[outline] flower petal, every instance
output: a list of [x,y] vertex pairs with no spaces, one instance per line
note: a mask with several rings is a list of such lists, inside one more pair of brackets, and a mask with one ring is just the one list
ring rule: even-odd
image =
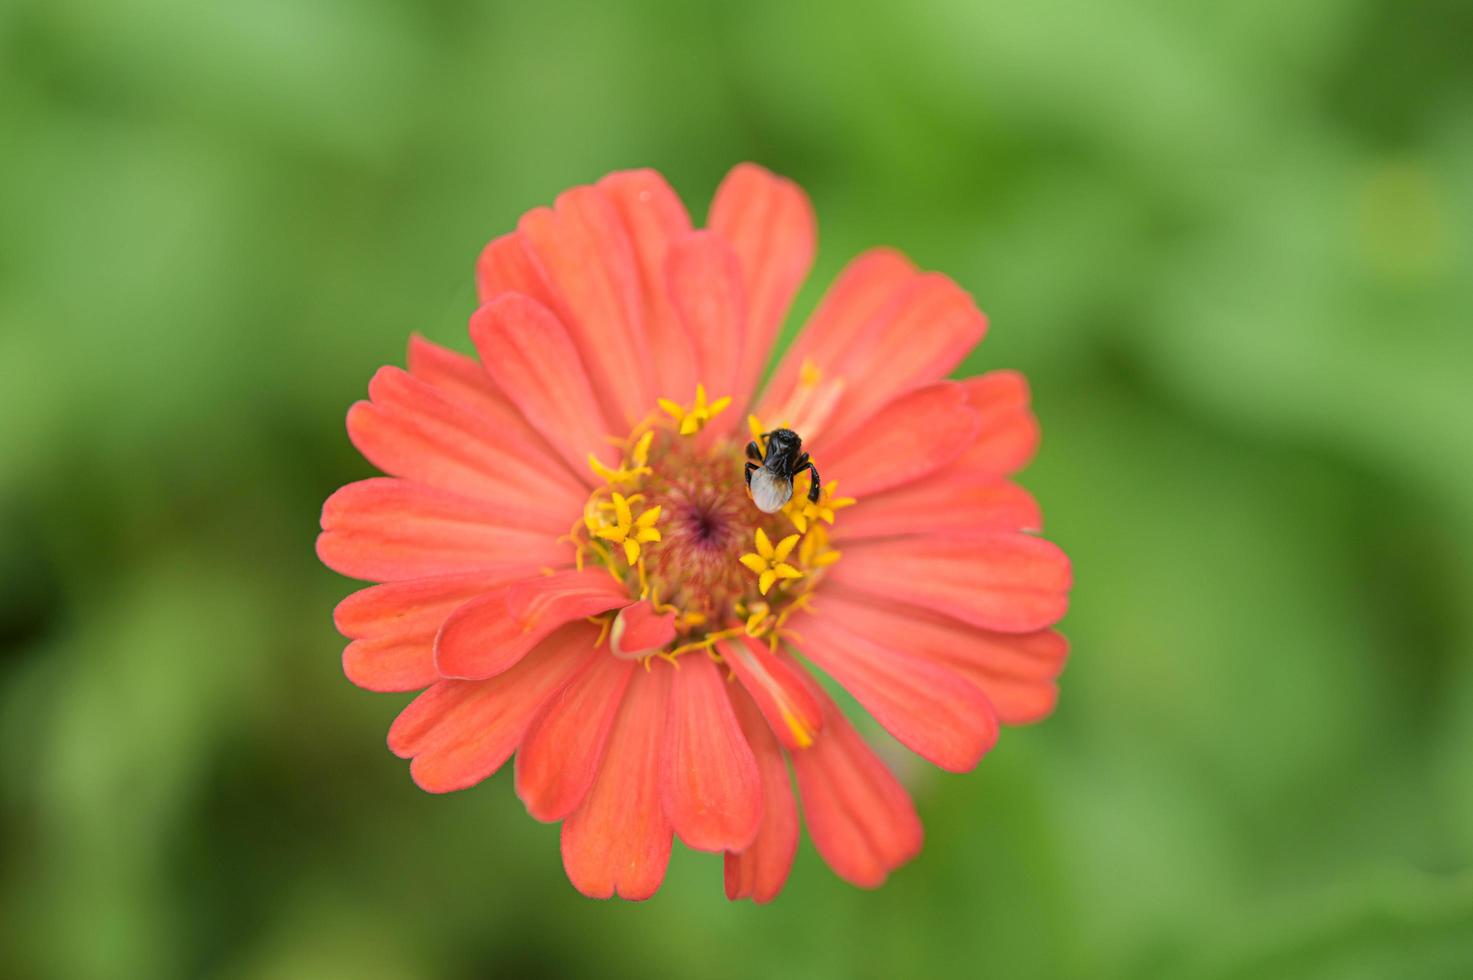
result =
[[739,853],[728,851],[724,859],[725,888],[728,899],[750,898],[759,903],[770,902],[780,893],[789,874],[798,843],[799,821],[788,769],[782,750],[757,706],[741,688],[730,690],[731,701],[743,733],[752,749],[761,776],[762,818],[757,835],[750,846]]
[[743,850],[751,844],[757,833],[762,815],[761,781],[755,757],[734,715],[725,685],[713,662],[703,655],[683,657],[673,671],[661,777],[661,802],[676,834],[691,848],[708,851]]
[[521,413],[497,387],[478,360],[433,343],[415,333],[409,341],[407,360],[409,373],[439,390],[443,395],[501,424],[517,423],[531,436],[538,438],[521,418]]
[[950,470],[865,498],[858,505],[841,511],[831,533],[834,541],[919,534],[943,534],[984,530],[1038,530],[1041,526],[1041,512],[1033,497],[1019,486],[1004,481],[976,484],[959,483],[948,478]]
[[[415,333],[410,339],[407,358],[408,370],[412,376],[433,386],[443,396],[488,419],[494,430],[515,436],[518,442],[535,445],[538,449],[538,458],[556,459],[561,468],[561,458],[538,431],[528,424],[521,411],[496,385],[480,360],[435,344]],[[580,481],[589,480],[584,467],[573,471]]]
[[754,701],[782,745],[791,750],[804,748],[812,744],[823,723],[819,704],[812,696],[792,663],[773,654],[764,642],[747,636],[717,644],[716,650]]
[[433,633],[427,639],[391,637],[353,640],[344,647],[342,662],[344,674],[355,685],[365,690],[380,692],[397,692],[422,690],[440,679],[433,662]]
[[625,589],[601,569],[587,569],[521,579],[502,586],[455,609],[441,627],[435,641],[435,663],[441,675],[448,678],[477,679],[490,677],[508,670],[547,636],[565,624],[627,605],[631,601]]
[[613,623],[610,633],[610,650],[615,657],[633,659],[659,649],[670,643],[675,637],[674,613],[657,613],[648,600],[642,600],[620,610]]
[[1057,694],[1056,679],[1063,669],[1068,653],[1068,640],[1053,630],[1011,634],[978,629],[937,613],[835,588],[826,589],[818,611],[849,629],[891,649],[903,649],[916,656],[942,664],[966,677],[990,699],[1002,723],[1014,725],[1038,721],[1052,710]]
[[801,539],[801,534],[795,533],[785,537],[775,546],[771,557],[774,562],[784,562],[790,555]]
[[840,878],[860,887],[875,888],[883,883],[891,871],[920,853],[924,833],[913,805],[905,789],[855,731],[830,698],[809,678],[806,686],[822,705],[825,729],[810,749],[792,754],[805,817],[815,848]]
[[692,224],[683,203],[660,174],[650,168],[614,173],[598,181],[597,188],[608,197],[619,213],[631,241],[643,291],[646,326],[656,393],[687,397],[701,379],[697,374],[695,349],[685,327],[672,306],[667,273],[667,261],[672,242],[689,232]]
[[657,663],[651,671],[636,670],[615,721],[597,778],[584,804],[563,823],[561,838],[564,866],[572,884],[587,897],[607,898],[617,893],[625,899],[642,900],[653,896],[663,880],[671,848],[671,827],[660,805],[659,780],[671,668]]
[[952,280],[938,273],[922,273],[903,287],[889,305],[874,318],[862,337],[849,347],[847,357],[831,370],[845,382],[844,392],[824,436],[838,440],[865,427],[868,421],[888,403],[911,388],[945,378],[981,340],[988,323],[968,294]]
[[[489,420],[440,393],[436,388],[396,368],[380,368],[369,387],[372,402],[359,402],[349,411],[347,423],[350,438],[365,457],[387,473],[515,510],[527,516],[527,525],[557,535],[564,532],[579,516],[588,488],[572,475],[541,439],[527,439],[513,429],[495,426]],[[528,480],[529,471],[538,474],[534,484]]]
[[1011,633],[1032,632],[1052,625],[1066,613],[1071,578],[1069,560],[1052,542],[1021,533],[986,532],[962,536],[926,536],[856,542],[846,546],[843,560],[828,568],[828,581],[872,595],[907,602],[960,619],[977,627]]
[[891,301],[898,291],[918,274],[913,264],[894,249],[876,248],[857,256],[840,274],[784,356],[759,403],[758,416],[775,424],[788,424],[810,437],[821,431],[826,417],[805,416],[796,399],[805,364],[818,372],[820,381],[833,379],[856,341],[863,335],[872,318]]
[[443,622],[457,606],[516,577],[521,573],[493,572],[439,577],[378,585],[351,594],[338,605],[333,614],[338,630],[353,640],[344,651],[343,666],[348,679],[360,687],[375,691],[403,691],[423,689],[439,679],[433,656],[434,636]]
[[739,562],[755,574],[761,575],[768,570],[768,560],[757,554],[751,553],[747,553],[739,556]]
[[645,416],[655,398],[649,346],[644,324],[642,286],[632,246],[618,211],[598,189],[584,185],[560,194],[553,209],[537,208],[523,216],[517,229],[531,257],[556,297],[556,309],[581,354],[599,400],[622,433]]
[[865,426],[848,437],[813,450],[826,479],[841,484],[845,494],[864,499],[866,495],[905,484],[936,471],[958,457],[975,438],[979,423],[978,415],[968,404],[964,387],[954,382],[942,382],[914,390],[892,401]]
[[708,227],[730,243],[740,261],[748,308],[748,320],[732,394],[739,405],[747,405],[775,344],[789,307],[812,262],[815,246],[815,220],[808,198],[796,184],[752,163],[735,166],[719,186],[708,217]]
[[961,675],[931,660],[910,654],[905,643],[889,644],[850,628],[841,618],[824,610],[803,615],[793,624],[802,652],[848,691],[901,743],[943,769],[955,772],[971,771],[997,740],[998,719],[986,696]]
[[[764,403],[764,418],[781,419],[803,427],[804,436],[841,440],[864,426],[885,404],[911,388],[939,380],[956,367],[985,334],[986,320],[966,292],[945,275],[918,272],[895,253],[880,251],[861,257],[844,273],[804,331],[777,376]],[[819,402],[804,396],[804,365],[814,383],[836,387],[837,397]]]
[[556,298],[529,253],[521,235],[514,231],[492,240],[479,255],[476,266],[477,295],[482,305],[505,293],[516,293],[526,296],[551,309],[556,308]]
[[[709,231],[695,231],[682,236],[673,243],[668,258],[667,273],[671,303],[692,345],[698,378],[717,398],[733,395],[738,387],[741,356],[747,329],[746,295],[738,258],[726,240]],[[675,391],[677,398],[689,398],[689,392]],[[730,427],[730,419],[715,425]]]
[[528,421],[578,474],[586,471],[589,452],[610,465],[616,458],[607,436],[609,431],[577,350],[564,325],[546,307],[517,294],[505,294],[479,309],[470,320],[470,333],[488,373],[500,389],[516,404]]
[[548,823],[564,819],[582,804],[597,775],[611,729],[627,687],[638,666],[635,662],[611,657],[601,650],[588,667],[550,701],[530,726],[518,751],[516,763],[516,792],[534,818]]
[[587,623],[574,623],[549,637],[516,667],[496,677],[479,681],[443,680],[432,686],[407,706],[391,727],[388,739],[390,749],[403,758],[412,757],[411,773],[417,785],[429,792],[447,792],[470,787],[494,773],[511,754],[541,706],[593,658],[602,655],[592,646],[598,632]]
[[323,532],[317,539],[317,556],[331,568],[350,577],[383,582],[477,571],[520,569],[528,573],[545,566],[562,567],[572,561],[571,548],[543,531],[528,530],[523,522],[527,515],[430,487],[392,478],[374,478],[343,486],[325,501],[321,520]]
[[962,382],[967,389],[969,402],[980,414],[981,423],[976,440],[957,461],[956,466],[973,472],[1005,477],[1025,467],[1036,452],[1040,438],[1039,425],[1030,408],[1030,392],[1025,378],[1015,371],[994,371]]

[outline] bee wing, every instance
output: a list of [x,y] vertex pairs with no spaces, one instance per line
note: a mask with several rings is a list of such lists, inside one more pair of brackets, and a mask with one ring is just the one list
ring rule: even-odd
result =
[[766,513],[776,513],[792,498],[792,481],[776,476],[763,467],[753,472],[750,482],[750,487],[753,499],[758,509]]

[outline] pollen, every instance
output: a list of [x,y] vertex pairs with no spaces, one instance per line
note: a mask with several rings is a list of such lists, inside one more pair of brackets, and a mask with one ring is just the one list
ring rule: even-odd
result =
[[776,581],[800,579],[804,573],[786,561],[803,536],[798,534],[789,535],[774,545],[764,530],[759,527],[755,532],[756,553],[741,554],[739,561],[759,577],[759,592],[765,596]]
[[669,399],[658,399],[659,407],[672,417],[677,426],[677,430],[681,436],[693,435],[703,430],[707,423],[727,408],[732,400],[730,396],[723,396],[708,404],[706,390],[703,384],[697,384],[695,400],[689,408]]

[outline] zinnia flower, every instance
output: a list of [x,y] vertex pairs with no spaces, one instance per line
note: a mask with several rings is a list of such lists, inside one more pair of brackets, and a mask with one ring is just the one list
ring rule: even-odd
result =
[[[851,726],[808,664],[841,685],[901,744],[949,772],[973,769],[1005,724],[1030,723],[1052,710],[1067,643],[1049,628],[1065,613],[1071,570],[1060,549],[1032,533],[1041,522],[1035,501],[1008,478],[1030,458],[1039,436],[1022,377],[1008,372],[944,381],[982,336],[987,322],[961,287],[883,248],[861,255],[842,273],[764,387],[760,383],[789,304],[811,264],[815,235],[810,205],[799,187],[754,165],[739,165],[719,187],[705,230],[694,230],[681,201],[654,171],[618,172],[524,215],[516,231],[490,242],[476,266],[480,301],[469,328],[479,361],[413,337],[406,370],[382,367],[346,420],[351,441],[387,476],[346,485],[325,502],[317,553],[335,571],[379,584],[351,595],[336,608],[347,677],[363,689],[421,692],[392,723],[387,742],[427,792],[462,790],[491,776],[515,754],[515,789],[535,819],[559,822],[566,874],[586,896],[646,899],[662,884],[674,835],[694,850],[724,852],[727,896],[769,901],[784,887],[799,836],[798,800],[817,851],[843,879],[872,888],[921,849],[922,829],[908,792]],[[761,459],[768,431],[793,429],[822,475],[822,491],[810,500],[811,470],[797,474],[791,501],[770,515],[754,506],[743,476],[749,439]]]

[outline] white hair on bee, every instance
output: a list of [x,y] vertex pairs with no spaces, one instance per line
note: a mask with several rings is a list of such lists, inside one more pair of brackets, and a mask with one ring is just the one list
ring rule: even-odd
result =
[[749,484],[754,502],[759,510],[765,513],[776,513],[788,503],[793,494],[793,484],[791,478],[784,478],[765,468],[759,468],[753,471]]

